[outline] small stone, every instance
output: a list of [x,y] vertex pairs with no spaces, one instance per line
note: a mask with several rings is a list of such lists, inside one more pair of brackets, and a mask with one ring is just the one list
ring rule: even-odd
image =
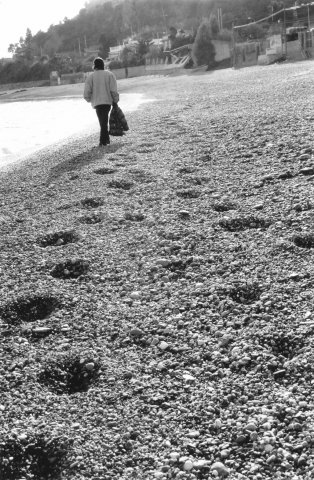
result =
[[222,423],[220,419],[216,419],[214,423],[214,427],[217,429],[220,429],[222,427]]
[[305,466],[307,463],[307,458],[303,455],[301,455],[297,460],[297,465],[300,466]]
[[299,173],[305,175],[313,175],[314,173],[314,167],[306,167],[301,169],[300,169]]
[[165,477],[165,474],[164,473],[159,471],[155,471],[154,473],[154,477],[158,479],[161,479]]
[[300,278],[300,274],[296,272],[292,272],[289,276],[288,278],[292,280],[299,280]]
[[196,460],[194,463],[194,467],[195,469],[199,469],[200,470],[204,468],[208,465],[208,461],[201,459],[200,460]]
[[270,444],[266,444],[264,447],[265,452],[269,453],[275,448]]
[[272,463],[276,461],[276,455],[272,455],[266,459],[266,463],[268,464]]
[[68,326],[64,326],[59,330],[64,333],[72,331],[70,330],[72,329]]
[[304,153],[300,155],[299,158],[300,161],[305,161],[310,159],[311,157],[312,156],[308,153]]
[[36,335],[45,335],[51,332],[52,331],[51,328],[47,327],[37,327],[32,329],[32,333]]
[[179,462],[181,463],[185,463],[188,459],[188,457],[186,456],[182,456],[179,458]]
[[248,430],[252,432],[256,431],[257,427],[255,423],[248,423],[245,428],[245,430]]
[[170,455],[170,459],[173,461],[177,461],[180,457],[180,453],[176,452],[171,452]]
[[135,291],[130,294],[130,298],[133,300],[139,300],[141,297],[141,292],[137,291]]
[[95,368],[95,364],[92,362],[90,362],[86,364],[85,367],[86,370],[91,371]]
[[221,449],[220,456],[223,460],[224,459],[228,458],[230,454],[230,451],[226,449],[223,449],[222,451]]
[[247,438],[245,435],[241,435],[241,434],[236,437],[236,442],[241,445],[242,444],[246,442]]
[[191,431],[186,434],[187,437],[190,438],[196,438],[200,436],[200,432],[196,430],[192,431]]
[[193,469],[194,465],[192,461],[191,460],[187,460],[184,464],[183,466],[183,470],[187,471],[191,471]]
[[261,202],[260,204],[255,204],[253,208],[256,210],[261,210],[265,207],[264,206]]
[[75,429],[78,429],[82,426],[78,423],[74,423],[70,426]]
[[190,213],[186,210],[180,210],[179,212],[179,216],[182,218],[188,218],[190,217]]
[[222,337],[220,341],[220,345],[224,347],[225,346],[226,346],[233,340],[233,336],[231,335],[226,335]]
[[183,374],[183,380],[188,383],[192,383],[196,381],[195,377],[191,376],[193,375],[187,374]]
[[130,334],[132,337],[139,338],[143,336],[143,331],[141,329],[134,327],[136,328],[131,329]]
[[170,265],[171,263],[171,261],[167,259],[163,258],[161,258],[156,260],[156,264],[162,266],[162,267],[166,267]]
[[158,348],[163,351],[169,348],[169,344],[167,342],[163,341],[162,341],[158,344]]
[[251,360],[251,358],[247,356],[243,356],[245,357],[240,358],[238,362],[240,364],[238,365],[244,366],[248,364]]
[[260,469],[261,468],[260,465],[256,464],[251,464],[250,471],[250,473],[257,473]]
[[221,462],[215,462],[211,467],[211,471],[216,470],[219,475],[220,476],[224,477],[229,475],[229,469]]

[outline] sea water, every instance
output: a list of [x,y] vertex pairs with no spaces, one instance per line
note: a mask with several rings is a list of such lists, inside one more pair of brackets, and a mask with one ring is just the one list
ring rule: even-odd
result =
[[[61,98],[55,99],[0,103],[0,167],[21,160],[25,157],[47,146],[51,145],[74,135],[99,132],[99,125],[95,110],[83,98]],[[142,103],[150,101],[140,94],[120,94],[120,100],[119,105],[125,113],[136,110]]]

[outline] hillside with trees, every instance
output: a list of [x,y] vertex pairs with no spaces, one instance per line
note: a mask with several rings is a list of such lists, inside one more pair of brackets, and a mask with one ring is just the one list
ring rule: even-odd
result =
[[34,34],[28,28],[24,38],[20,38],[19,42],[10,45],[8,49],[13,55],[14,62],[0,66],[0,83],[17,82],[49,78],[49,72],[56,69],[61,73],[69,73],[79,71],[90,70],[91,59],[95,56],[86,54],[91,46],[104,58],[108,57],[109,48],[123,43],[126,38],[133,38],[140,42],[140,55],[135,61],[142,61],[147,50],[148,42],[152,39],[166,34],[171,35],[171,29],[183,29],[191,33],[191,39],[195,38],[197,31],[203,21],[216,14],[219,7],[222,12],[222,20],[224,28],[230,30],[233,24],[237,25],[245,23],[250,19],[259,19],[267,16],[283,7],[288,7],[294,5],[294,0],[115,0],[111,1],[89,0],[73,19],[64,18],[58,25],[51,25],[46,32],[40,31]]

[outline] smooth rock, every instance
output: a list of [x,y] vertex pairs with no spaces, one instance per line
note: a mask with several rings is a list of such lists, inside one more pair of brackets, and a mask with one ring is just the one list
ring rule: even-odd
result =
[[314,167],[308,167],[300,169],[299,173],[305,175],[313,175],[314,173]]
[[90,362],[86,364],[85,367],[86,370],[91,371],[95,368],[95,364],[92,362]]
[[312,156],[308,153],[304,153],[300,155],[299,158],[300,161],[305,161],[310,159],[311,157]]
[[184,464],[183,466],[183,470],[187,471],[191,471],[193,469],[194,465],[194,464],[191,460],[187,460]]
[[137,291],[135,291],[130,294],[130,298],[133,300],[139,300],[141,297],[141,292]]
[[200,469],[204,468],[208,465],[208,461],[207,460],[199,459],[201,460],[196,460],[194,463],[194,468],[196,469]]
[[266,459],[266,463],[268,464],[272,463],[276,461],[276,455],[272,455]]
[[229,475],[229,469],[221,462],[215,462],[211,467],[212,472],[214,470],[216,470],[218,472],[219,476],[220,476],[224,477]]
[[195,431],[191,431],[186,434],[187,437],[190,438],[196,438],[200,436],[200,432],[196,430]]
[[252,432],[256,431],[257,427],[255,423],[249,423],[245,426],[245,430],[248,430]]
[[164,350],[168,349],[170,345],[166,342],[165,341],[161,341],[158,345],[158,347],[159,349],[164,351]]
[[143,336],[143,331],[141,329],[134,327],[136,328],[131,329],[130,334],[132,337],[139,338],[142,336]]
[[166,267],[170,265],[171,263],[171,261],[170,260],[163,258],[159,258],[161,259],[157,259],[155,263],[158,265],[163,266],[161,267]]
[[182,218],[189,218],[190,216],[190,215],[189,211],[185,210],[180,210],[179,212],[179,216]]
[[221,449],[220,456],[223,460],[224,459],[228,458],[230,454],[230,451],[226,449],[222,450]]
[[173,461],[177,461],[180,457],[180,453],[176,452],[171,452],[170,455],[170,459]]
[[47,327],[37,327],[32,329],[32,332],[37,335],[44,335],[49,333],[53,330],[51,328]]

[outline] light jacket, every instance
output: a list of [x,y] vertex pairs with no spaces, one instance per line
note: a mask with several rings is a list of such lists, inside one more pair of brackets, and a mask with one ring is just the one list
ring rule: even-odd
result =
[[113,73],[108,70],[96,70],[88,76],[85,83],[84,94],[84,98],[88,103],[89,101],[94,109],[96,106],[105,104],[110,105],[114,102],[117,103],[119,100],[119,95],[117,91],[117,84],[116,79]]

